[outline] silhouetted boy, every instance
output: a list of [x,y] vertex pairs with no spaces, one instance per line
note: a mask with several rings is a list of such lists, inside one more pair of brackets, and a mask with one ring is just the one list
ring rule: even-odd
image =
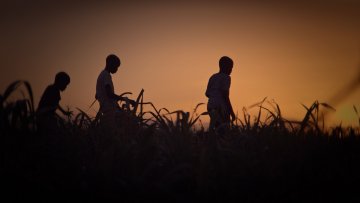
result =
[[[45,90],[40,100],[37,110],[37,115],[39,127],[54,127],[53,125],[56,125],[56,110],[58,109],[65,115],[70,115],[71,113],[64,110],[59,104],[60,100],[61,100],[60,91],[64,91],[69,84],[70,82],[70,78],[68,74],[64,72],[60,72],[56,74],[54,84],[49,85]],[[50,125],[52,126],[44,126],[46,125]]]
[[117,71],[121,63],[119,58],[116,55],[112,54],[107,56],[106,61],[106,65],[99,75],[97,79],[96,88],[96,93],[95,98],[99,101],[100,105],[100,110],[99,110],[102,115],[102,120],[106,119],[106,122],[111,122],[111,123],[115,122],[115,117],[117,112],[121,110],[118,104],[118,100],[126,101],[130,102],[130,104],[134,105],[134,101],[129,99],[126,97],[122,97],[114,93],[114,86],[112,80],[111,74],[115,74]]
[[235,116],[229,97],[229,92],[231,83],[231,79],[230,75],[233,67],[233,63],[232,59],[226,56],[220,57],[219,63],[220,71],[217,73],[211,76],[208,82],[206,93],[205,93],[208,98],[208,102],[207,109],[210,116],[210,120],[209,131],[213,131],[217,129],[221,129],[228,128],[230,123],[230,116],[232,121],[235,120]]

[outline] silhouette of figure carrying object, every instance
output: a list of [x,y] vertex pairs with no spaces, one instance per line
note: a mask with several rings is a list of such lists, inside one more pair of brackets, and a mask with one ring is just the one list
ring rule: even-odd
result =
[[209,132],[216,132],[222,135],[230,127],[230,123],[236,119],[229,97],[230,86],[231,84],[231,79],[230,75],[233,67],[233,63],[232,59],[226,56],[222,56],[219,61],[219,67],[220,69],[218,73],[213,74],[210,78],[208,82],[207,89],[205,94],[208,98],[207,108],[210,118]]
[[73,113],[70,111],[66,111],[59,105],[60,99],[61,101],[60,91],[64,91],[70,83],[70,76],[64,72],[60,72],[56,74],[54,83],[48,86],[47,87],[41,97],[36,113],[37,117],[37,121],[39,129],[51,129],[53,130],[57,128],[57,117],[56,110],[60,110],[65,116],[69,116]]
[[119,118],[123,113],[117,101],[122,101],[129,102],[133,106],[135,106],[135,101],[128,98],[120,96],[114,93],[114,86],[112,80],[111,74],[115,74],[120,66],[121,64],[120,60],[115,54],[109,54],[106,59],[106,65],[99,75],[97,79],[96,88],[96,93],[95,98],[99,101],[100,107],[99,111],[100,115],[100,122],[108,126],[112,126],[113,127],[119,124]]

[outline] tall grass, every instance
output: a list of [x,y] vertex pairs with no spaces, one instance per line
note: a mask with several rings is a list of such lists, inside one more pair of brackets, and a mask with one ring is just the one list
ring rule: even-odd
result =
[[[284,118],[278,104],[265,98],[260,102],[244,109],[226,133],[222,135],[206,131],[200,122],[202,116],[207,116],[207,112],[198,113],[199,107],[205,104],[199,103],[191,113],[180,110],[172,111],[165,108],[157,108],[153,103],[144,101],[144,89],[139,93],[134,107],[127,102],[120,103],[123,112],[120,124],[110,130],[102,125],[100,115],[92,117],[79,108],[77,114],[69,118],[60,118],[59,127],[41,134],[36,128],[33,99],[30,84],[24,81],[18,81],[11,84],[0,97],[1,133],[0,141],[1,163],[0,170],[4,195],[16,201],[32,198],[44,201],[51,201],[60,199],[84,201],[94,200],[103,201],[139,201],[145,198],[149,201],[159,201],[163,200],[176,202],[195,201],[216,201],[221,202],[233,200],[241,202],[255,202],[282,201],[290,202],[327,201],[341,201],[345,197],[355,201],[360,201],[355,184],[360,180],[360,150],[359,127],[346,128],[339,126],[329,129],[323,127],[324,121],[321,117],[321,108],[332,109],[328,104],[316,101],[309,107],[302,105],[307,111],[302,121],[290,121]],[[9,95],[13,94],[23,84],[25,88],[27,97],[14,101],[9,101]],[[259,112],[254,116],[249,114],[248,109],[257,108]],[[195,128],[196,124],[200,125],[200,131]],[[358,115],[357,109],[354,105],[354,113]]]
[[[12,83],[7,87],[4,93],[0,95],[0,117],[1,121],[0,128],[2,133],[6,133],[10,128],[13,129],[25,131],[34,130],[36,126],[35,123],[35,119],[34,102],[32,89],[29,82],[19,80]],[[10,96],[22,86],[24,86],[28,96],[27,98],[22,90],[20,91],[24,98],[14,101],[10,101]]]

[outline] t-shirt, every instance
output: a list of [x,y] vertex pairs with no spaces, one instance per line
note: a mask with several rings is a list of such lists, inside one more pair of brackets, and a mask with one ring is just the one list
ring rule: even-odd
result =
[[43,115],[50,115],[55,114],[55,112],[58,106],[61,99],[60,92],[60,90],[53,84],[51,85],[49,85],[45,90],[40,100],[37,111]]
[[105,70],[103,70],[100,74],[97,79],[96,88],[96,93],[95,98],[99,101],[100,105],[101,112],[112,111],[118,107],[117,101],[111,98],[109,98],[106,92],[106,85],[109,85],[111,89],[111,90],[114,94],[114,88],[112,80],[112,78],[109,72]]
[[224,94],[229,92],[231,81],[231,77],[228,75],[224,73],[218,72],[220,73],[213,74],[210,78],[208,82],[207,89],[205,95],[209,98],[208,103],[208,108],[227,108],[226,100],[225,99]]

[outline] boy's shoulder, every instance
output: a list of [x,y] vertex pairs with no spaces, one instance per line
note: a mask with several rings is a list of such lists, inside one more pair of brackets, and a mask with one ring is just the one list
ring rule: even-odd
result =
[[221,79],[227,79],[225,80],[230,79],[230,76],[224,73],[219,72],[214,74],[210,77],[212,78]]
[[57,101],[61,99],[60,92],[59,88],[58,88],[53,84],[49,85],[48,85],[43,94],[41,98],[41,99],[40,103],[44,103],[43,102],[47,103],[49,101],[55,101],[53,100]]
[[107,71],[105,69],[101,71],[98,77],[98,78],[105,79],[109,79],[110,78],[111,80],[111,74]]
[[48,85],[45,91],[54,92],[60,92],[60,90],[53,84],[49,85]]

